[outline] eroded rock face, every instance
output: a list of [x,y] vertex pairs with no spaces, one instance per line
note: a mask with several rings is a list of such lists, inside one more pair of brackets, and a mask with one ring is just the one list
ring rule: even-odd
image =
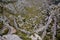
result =
[[3,40],[22,40],[20,37],[14,34],[9,34],[7,35],[3,35],[2,39],[3,37]]

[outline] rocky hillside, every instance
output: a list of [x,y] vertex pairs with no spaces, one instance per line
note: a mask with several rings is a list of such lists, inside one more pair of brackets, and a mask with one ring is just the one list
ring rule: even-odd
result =
[[60,0],[0,0],[0,40],[60,40]]

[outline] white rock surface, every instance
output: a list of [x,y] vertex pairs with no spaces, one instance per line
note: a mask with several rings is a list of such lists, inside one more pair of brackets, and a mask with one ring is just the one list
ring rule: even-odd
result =
[[2,40],[23,40],[16,35],[14,34],[9,34],[7,35],[3,35],[3,37],[4,39]]

